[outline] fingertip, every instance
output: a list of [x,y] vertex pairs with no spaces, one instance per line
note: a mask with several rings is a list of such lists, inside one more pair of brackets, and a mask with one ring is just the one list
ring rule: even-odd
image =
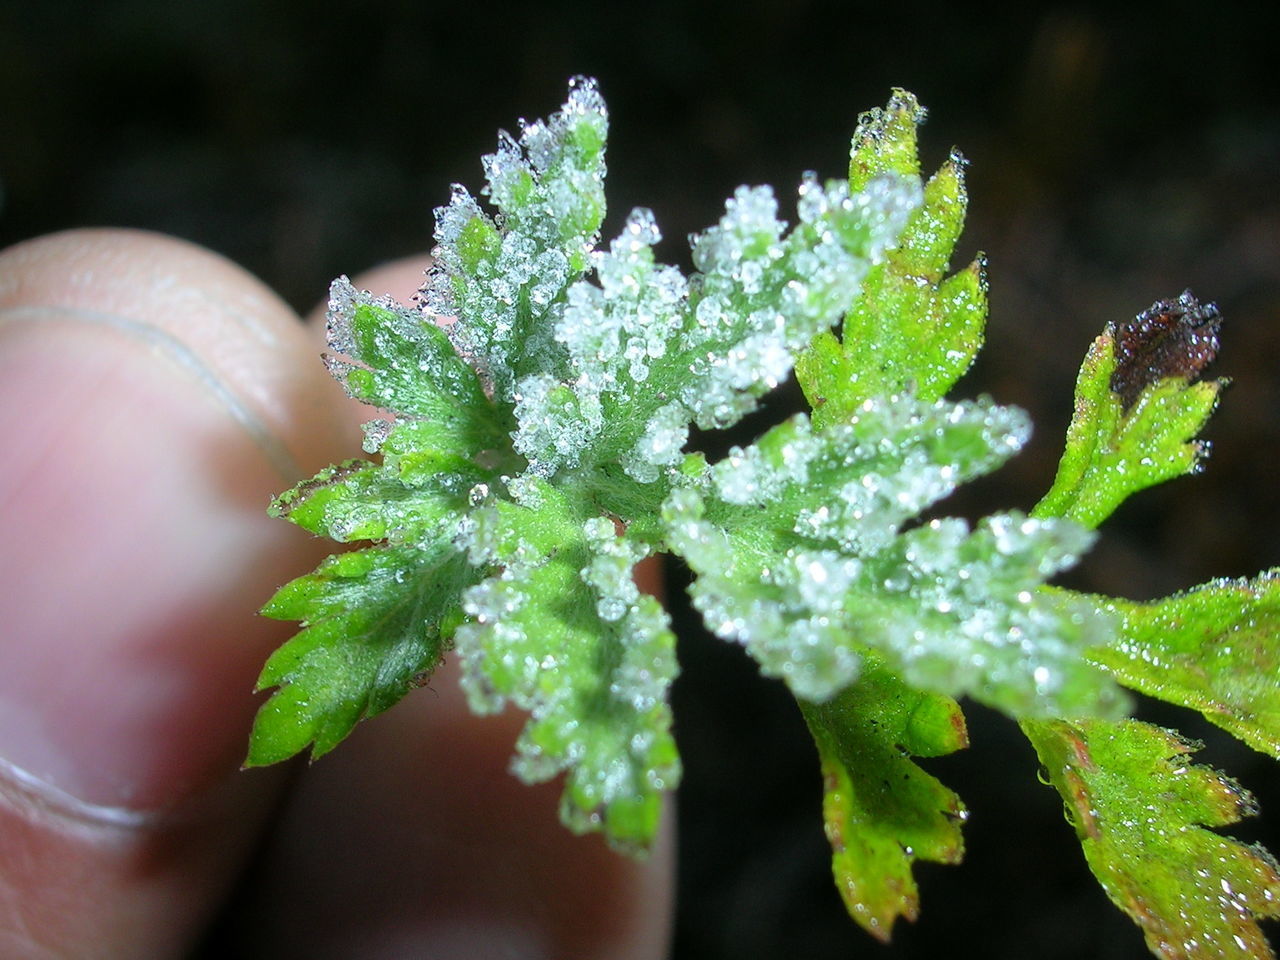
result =
[[[670,804],[650,858],[638,863],[609,850],[599,836],[574,836],[558,822],[560,783],[525,786],[508,773],[509,759],[524,716],[514,711],[499,717],[474,717],[457,687],[456,666],[446,665],[433,679],[430,691],[414,693],[391,711],[360,726],[338,750],[304,771],[284,808],[273,841],[260,860],[261,869],[240,928],[226,932],[228,952],[268,957],[284,950],[314,958],[427,956],[438,957],[518,956],[593,957],[611,960],[655,960],[666,955],[669,940],[674,868],[674,804]],[[415,255],[354,276],[358,288],[408,304],[421,285],[430,258]],[[307,315],[315,344],[324,343],[324,304]],[[650,592],[658,589],[657,565],[645,563],[637,571],[637,580]],[[347,412],[352,422],[371,418],[371,408],[351,400]]]
[[[341,748],[306,771],[283,814],[275,843],[263,857],[250,933],[234,943],[242,950],[250,940],[260,955],[272,955],[273,945],[316,957],[345,957],[357,950],[371,958],[419,955],[438,957],[519,956],[596,957],[605,960],[656,960],[667,955],[674,890],[675,810],[669,802],[650,857],[638,862],[609,850],[599,835],[575,836],[558,822],[560,782],[527,787],[508,772],[509,758],[525,715],[513,711],[496,718],[471,715],[458,688],[456,665],[446,664],[433,678],[430,691],[414,693],[391,711],[361,726]],[[422,285],[431,258],[420,254],[378,266],[353,277],[355,287],[408,304]],[[660,593],[660,571],[653,561],[638,566],[636,579],[645,592]],[[313,338],[323,345],[325,312],[323,303],[307,316]],[[371,409],[352,400],[348,412],[353,421],[370,419]],[[305,889],[291,882],[301,874],[313,878]]]
[[141,230],[100,228],[72,230],[37,238],[0,252],[0,308],[12,322],[37,309],[83,324],[98,323],[146,341],[150,349],[200,379],[237,418],[287,481],[325,465],[338,441],[330,415],[341,393],[319,362],[317,352],[295,312],[261,281],[224,257],[183,240]]
[[[39,865],[11,875],[0,891],[0,953],[21,957],[40,948],[69,956],[163,956],[191,935],[241,858],[279,782],[277,775],[238,773],[254,707],[253,681],[267,654],[290,629],[255,615],[273,589],[314,562],[319,546],[300,531],[265,516],[270,495],[340,455],[347,439],[335,427],[340,392],[324,371],[296,315],[259,281],[223,258],[186,243],[137,231],[85,230],[53,235],[0,252],[0,407],[21,414],[0,418],[0,441],[9,456],[0,477],[0,503],[11,548],[0,552],[0,623],[0,857]],[[49,925],[73,901],[76,922]]]
[[674,826],[670,804],[651,856],[639,862],[610,850],[599,835],[575,836],[559,823],[560,781],[528,786],[509,773],[509,762],[518,731],[527,718],[517,710],[486,718],[470,714],[458,685],[456,664],[445,664],[427,690],[413,693],[390,711],[361,725],[340,748],[304,771],[283,811],[237,929],[228,935],[225,953],[257,957],[289,952],[310,958],[483,957],[591,957],[603,960],[658,960],[667,953],[673,888]]

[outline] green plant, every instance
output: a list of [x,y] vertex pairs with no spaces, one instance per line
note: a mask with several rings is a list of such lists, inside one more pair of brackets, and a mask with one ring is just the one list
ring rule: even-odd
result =
[[[655,262],[655,218],[637,209],[607,249],[595,249],[604,213],[605,107],[592,81],[576,80],[561,112],[507,137],[484,162],[492,216],[461,186],[437,213],[437,255],[417,308],[375,299],[339,279],[330,292],[330,367],[354,397],[392,414],[366,425],[365,458],[334,466],[279,497],[271,512],[340,542],[368,542],[283,587],[264,610],[304,628],[269,659],[259,685],[279,688],[261,709],[249,745],[252,766],[333,748],[358,721],[392,705],[453,651],[472,709],[485,714],[512,702],[531,716],[516,745],[513,772],[530,782],[565,774],[561,816],[574,831],[600,830],[619,849],[642,853],[653,837],[662,796],[681,776],[666,692],[677,670],[667,614],[632,583],[633,566],[652,554],[676,554],[693,570],[692,600],[713,633],[738,643],[794,693],[820,751],[835,879],[855,921],[885,940],[898,916],[916,917],[915,860],[959,861],[965,810],[959,798],[914,762],[967,744],[960,695],[996,707],[1021,723],[1065,803],[1090,865],[1110,897],[1141,926],[1153,952],[1166,957],[1270,957],[1256,919],[1280,915],[1280,873],[1267,853],[1210,831],[1252,811],[1249,796],[1230,779],[1185,759],[1196,747],[1173,733],[1128,718],[1122,685],[1195,709],[1255,748],[1280,756],[1280,683],[1276,680],[1280,582],[1274,571],[1249,582],[1216,582],[1152,604],[1079,594],[1045,584],[1087,551],[1097,526],[1131,493],[1197,469],[1204,450],[1194,438],[1216,405],[1223,384],[1198,379],[1217,348],[1218,311],[1186,294],[1105,329],[1087,353],[1057,480],[1029,516],[1003,512],[973,524],[926,513],[959,484],[996,468],[1027,440],[1026,415],[993,402],[944,399],[980,348],[987,290],[982,261],[946,274],[967,203],[958,154],[922,185],[915,144],[922,109],[905,91],[859,118],[847,181],[802,181],[793,226],[781,223],[769,188],[738,188],[719,224],[692,238],[693,275]],[[734,424],[793,371],[811,406],[716,463],[684,450],[692,423],[705,430]]]

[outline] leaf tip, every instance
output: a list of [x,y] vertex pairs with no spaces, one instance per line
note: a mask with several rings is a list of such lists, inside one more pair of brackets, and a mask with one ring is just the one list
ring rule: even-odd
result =
[[1176,299],[1158,300],[1131,320],[1109,326],[1115,361],[1109,384],[1111,391],[1119,397],[1125,414],[1133,407],[1146,389],[1167,378],[1178,377],[1189,385],[1197,381],[1216,356],[1219,346],[1218,332],[1222,321],[1221,313],[1214,302],[1201,303],[1188,288]]

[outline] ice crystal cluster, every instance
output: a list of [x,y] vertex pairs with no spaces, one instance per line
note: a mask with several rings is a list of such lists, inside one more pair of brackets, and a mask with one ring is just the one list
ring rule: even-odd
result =
[[[1191,468],[1200,453],[1189,441],[1215,402],[1218,386],[1138,371],[1123,405],[1105,388],[1116,361],[1103,339],[1082,374],[1073,438],[1054,489],[1030,516],[1009,511],[974,523],[934,514],[956,486],[996,468],[1025,444],[1031,427],[1022,411],[990,401],[945,398],[980,346],[986,306],[982,260],[947,275],[966,205],[959,155],[922,184],[914,141],[923,112],[906,92],[859,118],[846,179],[802,178],[793,202],[782,204],[769,187],[739,187],[717,224],[691,238],[692,274],[658,261],[659,226],[651,210],[632,210],[615,238],[601,244],[608,113],[594,82],[576,79],[560,112],[523,126],[486,157],[480,199],[459,185],[436,215],[436,259],[415,306],[375,298],[336,280],[329,307],[330,368],[353,396],[389,413],[366,426],[365,458],[334,466],[279,497],[272,511],[335,541],[363,543],[284,587],[265,610],[304,627],[268,661],[260,685],[279,688],[262,709],[251,740],[250,763],[330,750],[360,720],[390,706],[452,653],[472,709],[489,714],[512,704],[528,714],[512,769],[528,782],[564,775],[562,817],[573,830],[601,830],[616,847],[642,852],[653,838],[662,797],[681,777],[668,694],[677,667],[668,615],[632,579],[637,562],[670,553],[693,571],[692,599],[711,632],[742,647],[795,694],[818,744],[828,785],[827,819],[837,877],[854,918],[884,937],[896,916],[914,916],[913,859],[958,860],[962,804],[909,759],[963,747],[963,719],[953,698],[965,695],[1021,719],[1045,757],[1082,725],[1115,723],[1125,704],[1115,678],[1142,688],[1121,655],[1150,640],[1139,609],[1044,586],[1089,548],[1097,522],[1131,491]],[[690,428],[730,428],[793,372],[811,405],[715,463],[689,449]],[[875,797],[890,767],[905,785],[895,800]]]
[[775,428],[746,450],[738,449],[702,474],[704,483],[677,488],[664,506],[671,547],[697,572],[692,598],[714,633],[744,642],[766,673],[785,679],[800,698],[824,701],[857,678],[861,649],[874,648],[912,685],[954,695],[964,693],[1016,714],[1092,712],[1103,706],[1106,688],[1090,682],[1094,671],[1081,665],[1079,649],[1106,639],[1106,625],[1086,603],[1051,602],[1035,590],[1045,578],[1074,563],[1092,537],[1076,524],[1007,514],[990,517],[974,532],[960,519],[935,519],[904,532],[900,528],[964,481],[997,465],[1023,444],[1029,427],[1020,412],[988,403],[921,402],[897,396],[865,403],[850,419],[816,434],[803,414]]

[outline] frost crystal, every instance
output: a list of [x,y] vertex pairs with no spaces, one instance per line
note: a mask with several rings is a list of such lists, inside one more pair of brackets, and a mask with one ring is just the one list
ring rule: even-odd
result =
[[667,690],[676,673],[674,642],[664,611],[653,597],[641,595],[632,578],[633,566],[649,552],[645,546],[618,535],[612,522],[601,515],[580,520],[571,500],[536,477],[509,482],[522,505],[501,501],[474,512],[468,547],[471,563],[498,569],[462,596],[467,620],[454,635],[468,700],[476,712],[496,712],[509,701],[532,715],[518,743],[514,771],[528,781],[542,781],[569,770],[563,813],[569,825],[579,830],[606,828],[620,845],[648,842],[658,810],[658,792],[678,782],[679,768],[671,735]]
[[1104,639],[1108,624],[1086,605],[1068,603],[1037,590],[1043,580],[1075,562],[1093,538],[1085,529],[1063,521],[1037,521],[1011,514],[990,518],[973,534],[962,520],[935,521],[903,534],[901,525],[952,491],[958,483],[994,468],[1024,443],[1029,430],[1024,414],[987,403],[926,403],[903,397],[866,402],[851,419],[814,433],[806,417],[795,417],[706,471],[711,485],[691,483],[672,492],[663,510],[669,539],[698,575],[691,596],[712,631],[745,644],[767,673],[785,679],[799,697],[823,701],[856,678],[862,648],[875,649],[897,667],[909,683],[955,696],[965,693],[1016,714],[1115,710],[1119,701],[1081,660],[1079,651]]
[[[593,81],[576,80],[562,109],[546,120],[524,121],[483,160],[485,186],[475,195],[459,185],[436,214],[436,256],[415,310],[368,295],[341,278],[330,289],[328,366],[353,396],[389,413],[366,426],[365,449],[378,457],[335,466],[275,500],[272,511],[343,542],[371,541],[280,590],[270,612],[304,621],[304,630],[271,659],[263,683],[281,685],[255,731],[254,757],[282,758],[306,746],[326,751],[361,717],[384,709],[453,650],[471,708],[485,714],[513,705],[529,714],[511,768],[530,782],[564,775],[562,817],[574,830],[602,830],[617,847],[642,850],[653,840],[662,794],[680,779],[667,693],[677,672],[672,632],[661,604],[636,586],[636,564],[661,551],[678,553],[696,573],[692,600],[716,635],[742,643],[765,671],[813,702],[831,697],[866,671],[951,695],[966,693],[1017,715],[1107,709],[1110,690],[1079,657],[1107,626],[1090,606],[1039,587],[1089,545],[1089,534],[1069,522],[1001,514],[978,524],[916,518],[968,479],[992,469],[1024,445],[1030,428],[1023,413],[983,400],[957,403],[938,399],[972,354],[969,327],[925,333],[936,376],[923,379],[906,325],[919,291],[934,296],[946,251],[920,259],[922,223],[939,223],[938,178],[924,191],[914,164],[864,165],[849,182],[803,177],[790,214],[768,186],[739,187],[716,225],[690,238],[694,272],[687,276],[654,255],[662,236],[652,211],[633,209],[616,238],[599,248],[608,114]],[[733,426],[794,370],[814,412],[793,417],[713,465],[684,450],[691,430]],[[986,303],[976,273],[962,290],[963,321]],[[946,328],[953,314],[930,308],[917,315]]]
[[894,241],[920,197],[918,182],[888,177],[876,181],[855,199],[849,197],[848,184],[832,183],[822,189],[810,177],[800,186],[799,225],[785,237],[772,189],[739,187],[717,226],[692,239],[694,264],[698,269],[691,294],[695,322],[690,325],[683,355],[689,375],[680,395],[700,428],[728,427],[755,407],[756,398],[788,376],[796,352],[833,323],[855,297],[864,276]]
[[651,212],[637,208],[607,250],[592,254],[596,283],[583,278],[569,287],[554,335],[567,355],[567,375],[518,385],[515,446],[544,477],[577,465],[587,452],[619,458],[630,477],[650,484],[676,462],[690,420],[704,428],[729,426],[756,407],[757,398],[789,375],[796,352],[837,319],[857,293],[862,277],[883,255],[919,199],[919,183],[886,176],[852,198],[845,183],[819,186],[807,180],[800,189],[800,223],[788,234],[769,187],[739,188],[718,226],[693,239],[693,262],[700,272],[687,281],[675,268],[656,264],[652,247],[661,237]]
[[548,121],[524,124],[520,140],[501,134],[498,150],[483,159],[488,195],[501,216],[496,221],[487,216],[465,188],[455,185],[449,206],[436,210],[436,258],[421,298],[427,311],[438,316],[455,316],[460,321],[449,328],[461,352],[478,364],[499,400],[512,400],[520,375],[540,370],[563,373],[562,358],[551,337],[560,294],[585,269],[605,211],[603,146],[608,128],[606,108],[593,81],[579,80],[572,86],[567,104]]

